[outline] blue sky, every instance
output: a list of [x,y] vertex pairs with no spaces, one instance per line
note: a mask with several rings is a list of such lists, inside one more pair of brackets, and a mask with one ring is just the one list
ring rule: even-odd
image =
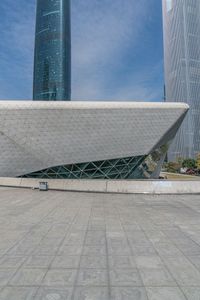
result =
[[[161,0],[72,0],[72,100],[111,100],[130,101],[134,100],[143,101],[161,101],[163,97],[163,57]],[[1,17],[0,22],[0,99],[32,99],[32,86],[35,9],[35,0],[7,0],[0,2]]]

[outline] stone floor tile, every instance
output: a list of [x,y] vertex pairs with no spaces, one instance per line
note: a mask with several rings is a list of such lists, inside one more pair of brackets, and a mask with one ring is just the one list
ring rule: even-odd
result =
[[163,260],[164,264],[165,264],[170,268],[171,268],[178,269],[176,268],[190,269],[190,268],[194,269],[194,266],[193,265],[188,258],[186,258],[183,254],[179,256],[174,256],[163,258]]
[[75,291],[74,300],[111,300],[108,293],[108,289],[105,287],[76,287]]
[[87,239],[91,239],[96,238],[100,239],[105,237],[105,231],[87,231],[86,238]]
[[134,268],[136,267],[135,260],[133,256],[108,256],[109,266],[110,269],[117,269],[117,268],[121,269],[126,268],[124,269]]
[[10,249],[6,254],[12,256],[28,256],[32,254],[33,253],[36,246],[34,247],[31,245],[26,246],[26,247],[22,244],[18,245],[17,245]]
[[155,241],[154,246],[159,255],[163,257],[172,257],[172,256],[174,257],[182,255],[182,253],[176,246],[169,243],[161,242],[156,242]]
[[129,224],[131,225],[126,224],[128,225],[123,225],[123,227],[124,231],[128,232],[131,231],[131,232],[136,230],[140,230],[141,229],[139,225],[137,224],[131,224],[133,225]]
[[[107,290],[111,283],[112,299],[110,293],[107,300],[119,299],[140,298],[144,296],[137,291],[143,291],[143,281],[147,284],[150,295],[148,300],[180,300],[185,299],[180,289],[185,293],[189,300],[199,300],[200,276],[199,259],[200,229],[200,207],[199,196],[191,195],[123,195],[75,193],[52,192],[44,193],[28,190],[15,190],[7,189],[2,192],[0,188],[0,296],[5,288],[24,294],[30,288],[40,288],[40,284],[44,288],[37,291],[42,293],[48,289],[51,293],[40,297],[57,298],[61,296],[56,292],[70,289],[74,286],[72,299],[66,295],[70,300],[74,299],[94,300],[98,299],[105,300],[108,295]],[[49,273],[42,277],[41,270]],[[82,281],[82,285],[78,286],[78,281]],[[179,288],[171,286],[177,283]],[[14,280],[16,285],[10,286]],[[161,284],[166,286],[151,286]],[[40,251],[34,256],[35,251]]]
[[152,269],[156,268],[160,268],[164,266],[164,264],[159,256],[135,256],[134,259],[135,257],[136,264],[138,268],[148,268]]
[[3,300],[33,300],[34,298],[34,296],[37,290],[37,288],[31,287],[6,287],[1,291],[0,292],[0,299]]
[[0,287],[5,286],[8,282],[12,276],[13,276],[16,271],[15,269],[0,269]]
[[181,252],[183,252],[185,256],[192,256],[199,255],[200,253],[200,246],[199,246],[195,244],[192,245],[190,244],[186,245],[177,245],[177,246]]
[[168,257],[168,258],[164,260],[168,269],[175,279],[180,286],[200,286],[200,273],[194,266],[191,262],[184,257]]
[[87,225],[77,224],[73,224],[70,229],[70,232],[77,231],[83,231],[81,232],[86,233],[88,226]]
[[114,269],[110,270],[110,284],[113,286],[138,286],[138,287],[143,285],[139,272],[138,273],[137,269]]
[[94,225],[96,224],[92,224],[88,226],[88,230],[93,231],[98,231],[105,230],[106,229],[106,225],[102,224],[96,225],[98,224]]
[[82,251],[82,245],[62,245],[64,246],[60,247],[59,252],[58,250],[57,255],[71,255],[69,256],[74,255],[81,255]]
[[56,255],[58,251],[58,246],[52,246],[48,245],[50,246],[39,246],[32,252],[33,256],[48,256],[46,255],[52,256]]
[[196,256],[188,256],[188,258],[199,271],[200,271],[200,255]]
[[187,300],[200,300],[200,287],[182,287],[182,290],[185,295],[187,298]]
[[132,254],[131,248],[129,247],[128,243],[123,244],[119,243],[115,243],[115,244],[113,243],[112,245],[108,245],[108,253],[109,255],[118,256],[131,256]]
[[51,268],[66,269],[64,268],[74,269],[78,268],[80,260],[80,255],[71,255],[67,256],[56,256],[52,263]]
[[80,269],[79,272],[78,276],[77,285],[84,286],[104,286],[108,285],[108,277],[107,270],[99,269]]
[[106,256],[94,256],[90,255],[92,256],[82,256],[80,262],[80,268],[90,269],[106,269],[107,267],[107,260]]
[[87,236],[84,243],[86,245],[103,245],[101,244],[105,245],[106,241],[105,234],[104,236],[100,237],[102,236],[98,237],[100,236]]
[[96,246],[97,245],[93,246],[94,245],[90,246],[84,246],[82,253],[82,255],[90,256],[91,255],[98,255],[96,256],[106,255],[106,247],[104,245]]
[[44,269],[27,269],[23,268],[17,271],[17,272],[12,278],[9,282],[9,285],[14,286],[35,286],[40,285],[44,276],[46,272],[46,270]]
[[75,245],[82,245],[85,239],[85,234],[82,235],[74,236],[67,237],[65,240],[64,238],[63,245],[72,245],[70,246]]
[[186,300],[185,296],[184,295],[179,288],[173,287],[151,287],[147,288],[146,287],[147,293],[149,300]]
[[143,269],[139,269],[140,274],[142,279],[145,286],[151,286],[149,287],[158,286],[165,286],[169,287],[172,286],[177,286],[177,285],[170,273],[168,272],[166,268],[141,268]]
[[[108,230],[106,231],[106,235],[107,239],[115,239],[122,238],[126,238],[126,235],[123,229],[119,229],[121,230]],[[115,217],[117,218],[120,216],[118,215]]]
[[25,261],[26,257],[18,256],[10,256],[6,255],[0,258],[0,269],[3,268],[5,269],[10,268],[16,269],[20,267],[23,263]]
[[140,256],[138,255],[145,256],[155,256],[157,254],[155,248],[154,250],[153,246],[149,246],[137,245],[133,244],[132,247],[132,251],[135,256]]
[[148,300],[147,297],[145,289],[140,287],[132,287],[134,288],[128,287],[113,287],[115,288],[111,288],[111,300]]
[[50,286],[52,287],[43,287],[39,288],[39,289],[35,297],[35,300],[71,300],[72,298],[72,296],[73,288],[60,287],[56,287]]
[[125,232],[121,231],[123,232],[107,232],[106,237],[107,237],[107,241],[108,245],[117,244],[127,244],[127,238]]
[[73,286],[77,272],[77,270],[71,269],[52,269],[48,271],[42,283],[43,286],[65,286]]
[[30,258],[29,256],[25,262],[24,261],[23,268],[42,268],[46,269],[50,266],[52,261],[54,258],[54,256],[30,256]]

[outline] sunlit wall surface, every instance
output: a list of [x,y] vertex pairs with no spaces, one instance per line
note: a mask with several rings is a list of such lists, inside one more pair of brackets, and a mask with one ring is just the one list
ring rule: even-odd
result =
[[164,38],[164,51],[165,71],[166,101],[175,102],[185,102],[189,104],[190,110],[170,149],[169,156],[168,154],[169,160],[173,160],[178,157],[195,157],[198,152],[200,152],[200,0],[162,0],[163,4],[163,16]]
[[37,0],[36,24],[35,43],[34,75],[33,92],[33,100],[70,100],[71,92],[71,46],[70,23],[70,0]]

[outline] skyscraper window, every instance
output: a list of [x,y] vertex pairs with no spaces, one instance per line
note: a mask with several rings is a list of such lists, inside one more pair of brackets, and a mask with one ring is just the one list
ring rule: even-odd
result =
[[70,0],[37,0],[36,24],[35,41],[34,70],[33,97],[34,100],[44,100],[48,101],[65,100],[70,100],[71,96],[71,45],[70,22]]
[[[174,160],[178,157],[195,157],[200,151],[200,97],[200,0],[175,0],[173,1],[163,0],[163,18],[164,40],[164,54],[165,76],[166,98],[166,102],[185,102],[189,104],[190,110],[170,149],[168,154],[169,160]],[[173,9],[169,12],[170,7],[175,9]]]
[[172,8],[172,0],[166,0],[166,3],[167,11],[170,11]]

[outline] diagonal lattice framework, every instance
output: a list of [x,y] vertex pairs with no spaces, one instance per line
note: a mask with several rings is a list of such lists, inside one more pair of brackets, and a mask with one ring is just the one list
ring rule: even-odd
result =
[[148,155],[131,157],[117,159],[105,160],[93,162],[81,163],[59,166],[49,168],[28,174],[21,176],[27,178],[34,178],[57,179],[128,179],[151,178],[161,162],[163,161],[165,156],[168,149],[168,145],[163,145]]
[[43,170],[26,175],[22,176],[25,177],[37,178],[70,179],[120,179],[129,178],[134,171],[141,163],[145,158],[147,156],[139,156],[135,157],[131,157],[118,159],[107,160],[94,162],[82,163],[61,166],[53,167]]

